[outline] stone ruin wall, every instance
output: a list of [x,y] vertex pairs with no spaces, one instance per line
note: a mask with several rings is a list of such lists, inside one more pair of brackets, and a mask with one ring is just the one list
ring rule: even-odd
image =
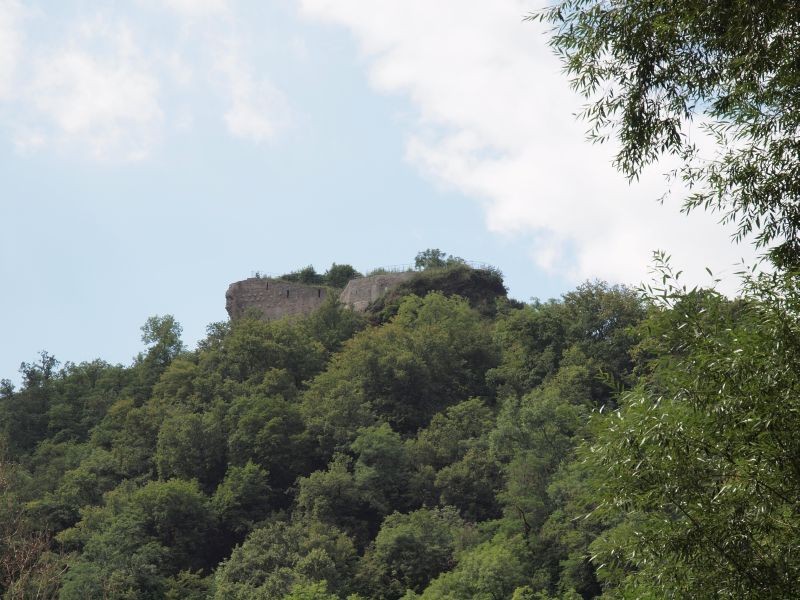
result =
[[[324,286],[318,286],[267,278],[250,278],[230,285],[226,293],[226,310],[232,320],[240,318],[250,309],[256,309],[268,320],[276,320],[284,317],[298,315],[305,316],[317,310],[334,290]],[[413,276],[412,271],[411,272],[388,273],[354,279],[349,282],[339,296],[340,303],[358,312],[364,312],[371,302],[375,301],[387,292]]]
[[267,320],[275,320],[288,316],[309,314],[320,307],[325,301],[331,290],[324,286],[314,286],[274,279],[250,278],[243,281],[236,282],[230,285],[226,293],[226,309],[231,319],[241,318],[248,309],[258,309]]
[[350,307],[357,312],[364,312],[370,304],[382,296],[387,292],[413,277],[414,272],[398,272],[381,274],[354,279],[349,282],[340,295],[339,299],[342,304]]

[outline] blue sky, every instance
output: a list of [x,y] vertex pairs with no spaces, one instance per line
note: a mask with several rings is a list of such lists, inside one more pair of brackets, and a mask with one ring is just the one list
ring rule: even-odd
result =
[[631,188],[609,166],[610,150],[589,147],[571,113],[579,107],[537,27],[521,19],[538,5],[514,0],[480,1],[355,0],[137,0],[122,2],[0,0],[0,272],[5,290],[0,301],[0,376],[15,379],[18,366],[45,349],[64,362],[99,358],[127,364],[142,347],[139,328],[150,315],[174,313],[190,346],[203,337],[207,323],[226,319],[223,295],[229,283],[257,271],[279,273],[312,264],[322,271],[334,261],[363,269],[412,261],[417,251],[431,247],[501,267],[513,297],[555,297],[589,277],[634,284],[646,278],[650,251],[667,247],[690,273],[708,265],[725,272],[745,248],[734,248],[708,215],[686,220],[673,205],[655,203],[665,186],[657,171]]

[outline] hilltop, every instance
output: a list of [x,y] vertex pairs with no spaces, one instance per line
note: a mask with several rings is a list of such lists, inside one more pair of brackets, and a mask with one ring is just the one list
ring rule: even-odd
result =
[[308,316],[321,307],[331,298],[335,298],[344,306],[361,313],[369,313],[373,319],[385,320],[396,313],[400,300],[410,294],[424,296],[433,291],[438,291],[448,296],[457,295],[467,299],[473,307],[488,315],[496,310],[497,300],[507,296],[501,272],[492,266],[473,264],[451,256],[428,265],[424,260],[413,268],[378,269],[364,277],[349,265],[334,265],[323,275],[317,274],[312,266],[283,276],[269,277],[258,274],[248,279],[232,283],[226,293],[226,309],[231,319],[237,319],[250,312],[268,320],[273,320],[293,316]]

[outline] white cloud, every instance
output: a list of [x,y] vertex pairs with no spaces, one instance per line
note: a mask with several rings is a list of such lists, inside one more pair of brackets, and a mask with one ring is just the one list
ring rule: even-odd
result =
[[[207,73],[206,81],[226,98],[227,107],[222,115],[227,131],[234,137],[258,143],[271,139],[286,125],[289,119],[288,103],[282,92],[263,74],[256,76],[256,67],[248,52],[251,37],[228,0],[169,0],[157,5],[151,0],[139,0],[171,11],[181,18],[181,32],[184,44],[195,57],[203,56],[210,60],[210,64],[196,65],[193,70],[179,53],[173,53],[168,59],[167,65],[181,83],[187,84],[194,79],[194,71]],[[290,45],[287,51],[295,50]]]
[[136,0],[136,4],[142,7],[158,11],[166,10],[180,17],[184,17],[190,19],[197,19],[216,18],[222,15],[227,15],[230,11],[229,0]]
[[18,64],[21,58],[23,43],[22,26],[23,10],[19,2],[15,0],[0,0],[0,100],[4,100],[10,96],[14,86],[14,80]]
[[14,144],[18,152],[23,155],[29,155],[46,145],[47,139],[44,133],[39,130],[27,128],[20,128],[16,133],[14,137]]
[[[271,139],[289,122],[289,104],[282,92],[263,74],[256,75],[256,66],[249,52],[252,40],[246,25],[242,23],[227,0],[169,0],[160,8],[167,8],[181,17],[181,32],[184,54],[174,52],[167,58],[166,65],[179,83],[186,85],[195,81],[201,71],[207,75],[204,82],[210,85],[226,99],[227,106],[222,116],[227,130],[234,137],[258,143]],[[184,56],[187,52],[192,55],[196,64],[192,67]],[[286,51],[293,51],[291,44]],[[139,0],[144,3],[153,0]]]
[[[75,157],[112,162],[138,160],[148,157],[165,135],[178,132],[184,133],[196,127],[206,99],[217,97],[220,121],[232,136],[257,143],[271,139],[291,120],[288,101],[263,73],[259,73],[253,52],[252,33],[225,0],[138,0],[133,11],[103,9],[93,17],[61,22],[47,11],[38,11],[32,20],[17,0],[0,0],[0,102],[17,152],[27,155],[54,149]],[[23,52],[23,16],[30,29],[30,40]],[[36,27],[62,33],[44,39]],[[161,21],[153,21],[153,13],[144,7],[161,14]],[[177,18],[164,19],[165,12]]]
[[181,86],[186,86],[193,82],[194,78],[194,70],[192,66],[181,53],[176,50],[172,50],[161,61],[166,69],[169,79]]
[[302,62],[308,60],[309,56],[309,50],[305,39],[297,34],[291,37],[289,46],[292,56]]
[[580,105],[545,42],[541,27],[521,20],[537,6],[522,0],[441,0],[433,3],[422,0],[299,0],[304,15],[340,24],[350,29],[365,55],[371,83],[380,91],[406,95],[417,110],[418,122],[408,138],[407,157],[436,181],[458,189],[484,202],[488,227],[500,234],[531,236],[532,257],[540,268],[564,272],[575,281],[592,276],[630,282],[645,279],[652,249],[666,248],[695,281],[703,280],[704,266],[727,269],[742,254],[752,254],[747,246],[733,247],[713,215],[697,213],[687,219],[674,204],[662,206],[656,202],[666,185],[659,172],[650,173],[638,184],[630,187],[610,165],[610,149],[589,145],[584,139],[584,126],[572,117]]
[[272,139],[289,121],[288,103],[284,95],[265,78],[256,78],[249,63],[242,58],[238,43],[227,38],[216,45],[216,70],[222,77],[222,87],[230,98],[230,105],[223,117],[230,135],[257,143]]
[[228,4],[227,0],[163,0],[163,4],[175,12],[185,16],[194,17],[202,17],[218,15],[224,13],[228,10]]
[[237,137],[257,142],[266,141],[274,136],[283,123],[280,118],[276,118],[276,114],[283,111],[278,107],[284,103],[281,95],[267,82],[255,83],[249,77],[245,76],[240,79],[232,81],[232,107],[224,114],[224,119],[230,133]]
[[32,61],[32,73],[27,92],[28,107],[27,122],[20,126],[16,141],[19,149],[27,150],[50,143],[69,151],[85,152],[93,158],[103,160],[137,160],[146,156],[157,138],[163,115],[159,100],[159,83],[146,59],[137,46],[130,30],[125,25],[96,19],[80,23],[64,45],[42,53]]

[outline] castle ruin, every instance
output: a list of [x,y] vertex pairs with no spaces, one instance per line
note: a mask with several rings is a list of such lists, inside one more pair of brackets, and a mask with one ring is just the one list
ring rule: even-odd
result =
[[[250,310],[255,310],[267,320],[275,320],[290,316],[304,316],[310,314],[322,306],[331,294],[337,294],[339,290],[327,286],[306,284],[271,278],[254,277],[231,284],[226,293],[226,309],[230,318],[234,320],[240,318]],[[414,272],[398,272],[386,273],[352,279],[338,295],[339,302],[358,312],[364,312],[370,304],[392,289],[414,276]]]

